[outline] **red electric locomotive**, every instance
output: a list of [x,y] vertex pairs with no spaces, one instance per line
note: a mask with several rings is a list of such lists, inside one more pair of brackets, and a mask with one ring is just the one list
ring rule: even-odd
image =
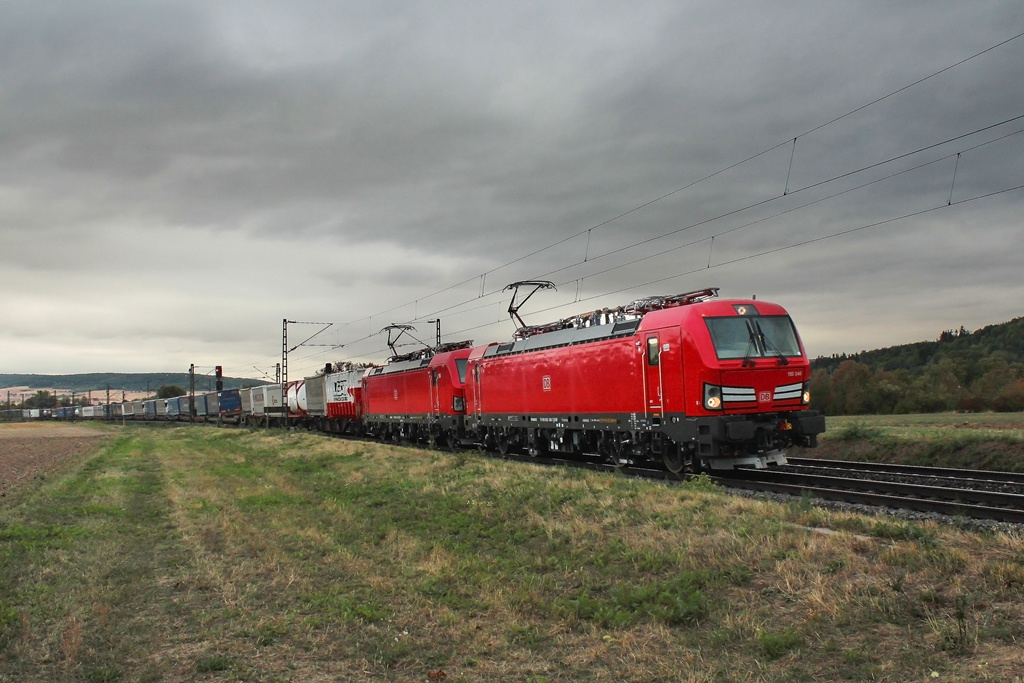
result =
[[822,414],[808,410],[810,366],[794,326],[786,311],[777,304],[753,300],[715,300],[717,288],[679,295],[639,300],[622,309],[600,311],[544,326],[519,328],[514,342],[477,347],[468,358],[466,390],[467,412],[465,424],[467,436],[502,451],[523,450],[534,456],[547,452],[600,454],[617,466],[660,460],[673,472],[756,467],[785,463],[784,448],[794,444],[813,447],[825,427]]
[[406,440],[453,447],[457,444],[462,433],[465,410],[464,388],[466,360],[470,353],[471,342],[460,342],[401,356],[393,357],[387,365],[369,369],[363,377],[362,392],[363,425],[367,434],[392,441]]

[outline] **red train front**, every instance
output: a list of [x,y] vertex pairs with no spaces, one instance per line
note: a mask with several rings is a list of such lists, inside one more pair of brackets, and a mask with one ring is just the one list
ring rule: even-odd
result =
[[816,435],[824,431],[824,416],[808,410],[810,366],[794,325],[781,305],[751,300],[708,301],[718,293],[713,289],[676,296],[647,299],[613,311],[600,311],[540,328],[522,328],[515,342],[477,347],[468,358],[466,435],[502,451],[522,449],[534,455],[546,452],[598,453],[617,465],[660,460],[672,471],[768,466],[785,462],[784,448],[793,445],[816,446]]

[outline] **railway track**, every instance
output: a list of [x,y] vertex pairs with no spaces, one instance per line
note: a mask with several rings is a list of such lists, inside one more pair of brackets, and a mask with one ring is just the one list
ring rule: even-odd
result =
[[784,468],[756,471],[739,471],[729,477],[715,477],[716,483],[726,487],[803,496],[808,494],[821,499],[1020,524],[1024,522],[1024,475],[1011,473],[793,458]]
[[872,472],[879,476],[904,477],[919,477],[923,482],[932,479],[937,481],[952,480],[964,481],[968,488],[977,487],[1024,493],[1024,473],[934,467],[884,463],[878,463],[800,458],[788,458],[788,469],[808,469],[812,471],[834,470],[839,471]]
[[[794,458],[784,468],[765,470],[738,470],[727,476],[712,476],[712,482],[725,488],[778,493],[799,497],[810,495],[818,499],[860,504],[882,508],[899,509],[1019,524],[1024,524],[1024,474],[884,464]],[[590,469],[598,471],[620,471],[626,475],[640,478],[674,481],[680,477],[663,470],[627,467],[619,469],[610,464],[592,460],[574,460],[509,454],[495,457],[545,465]]]

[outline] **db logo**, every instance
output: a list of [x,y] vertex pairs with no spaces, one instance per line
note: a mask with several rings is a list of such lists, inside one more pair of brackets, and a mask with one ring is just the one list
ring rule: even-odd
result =
[[552,386],[551,383],[551,376],[542,376],[542,387],[545,392],[551,391]]
[[759,393],[758,399],[760,403],[770,403],[772,400],[772,392],[768,391],[763,391]]

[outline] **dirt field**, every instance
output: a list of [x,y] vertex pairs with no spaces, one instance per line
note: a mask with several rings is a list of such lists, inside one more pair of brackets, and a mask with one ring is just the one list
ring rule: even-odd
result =
[[98,430],[82,425],[55,423],[14,423],[0,425],[0,498],[4,498],[17,487],[57,468],[66,460],[94,450],[107,435]]

